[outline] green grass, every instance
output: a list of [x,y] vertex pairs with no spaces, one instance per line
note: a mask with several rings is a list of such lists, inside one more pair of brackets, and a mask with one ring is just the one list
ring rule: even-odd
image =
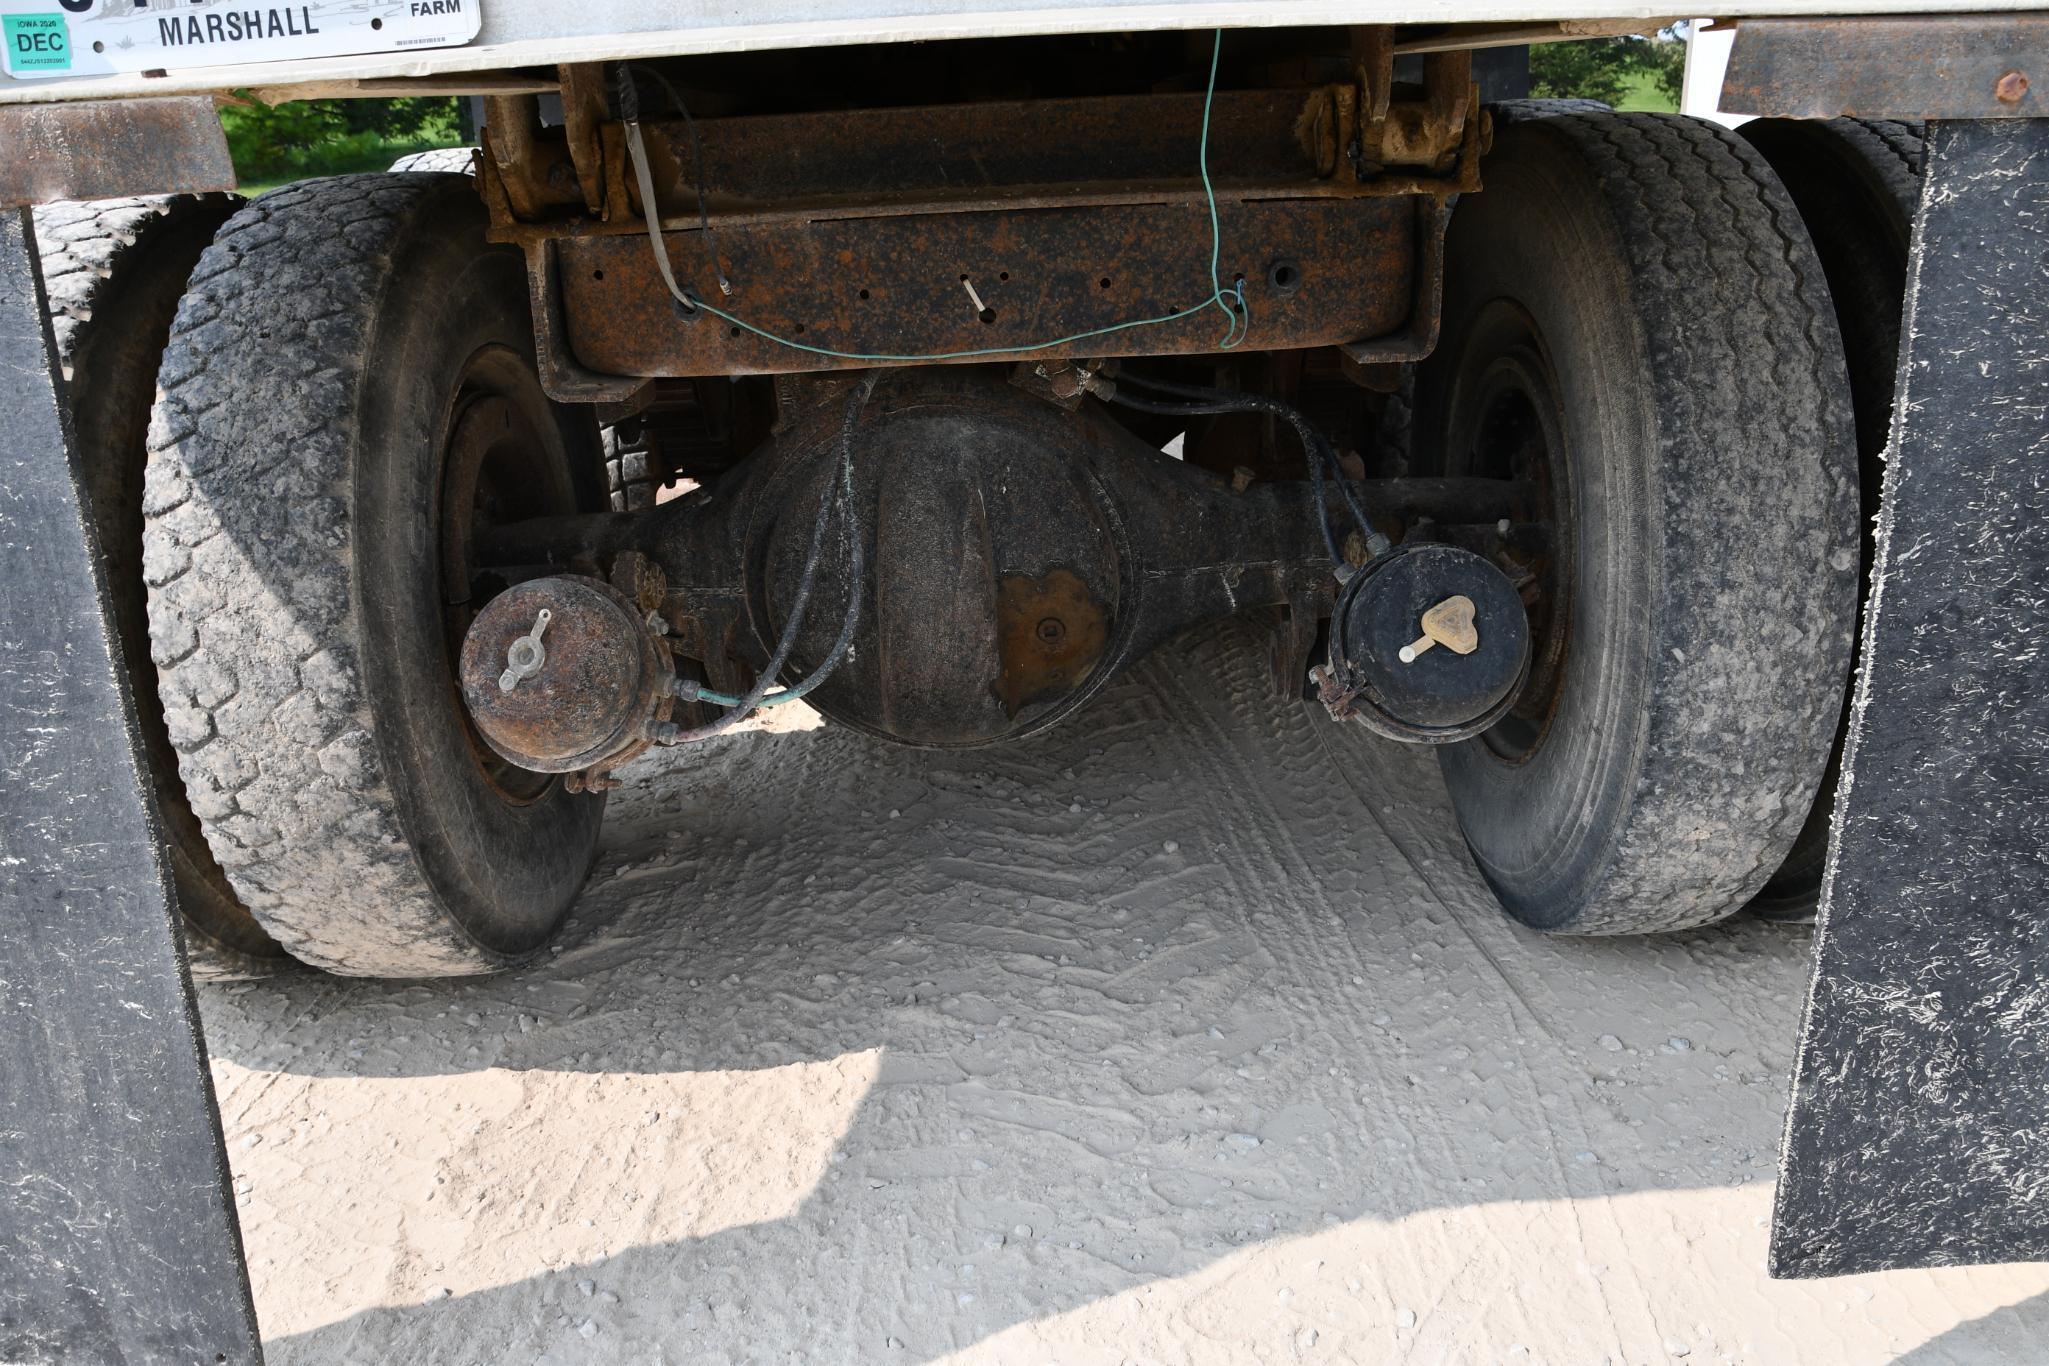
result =
[[1677,105],[1658,88],[1653,74],[1649,72],[1637,72],[1627,77],[1625,93],[1615,106],[1620,110],[1647,112],[1677,112]]
[[241,178],[238,192],[249,197],[295,181],[313,177],[386,170],[400,156],[443,146],[461,145],[443,138],[387,139],[358,136],[340,141],[307,156],[299,167],[288,173]]

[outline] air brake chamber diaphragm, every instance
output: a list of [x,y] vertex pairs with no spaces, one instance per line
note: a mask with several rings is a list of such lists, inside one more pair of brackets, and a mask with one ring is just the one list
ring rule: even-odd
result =
[[1509,578],[1486,558],[1452,545],[1421,543],[1402,546],[1366,565],[1341,589],[1332,620],[1328,675],[1323,677],[1323,699],[1336,716],[1355,716],[1380,734],[1412,743],[1449,743],[1470,738],[1491,726],[1511,708],[1528,675],[1532,644],[1525,607]]

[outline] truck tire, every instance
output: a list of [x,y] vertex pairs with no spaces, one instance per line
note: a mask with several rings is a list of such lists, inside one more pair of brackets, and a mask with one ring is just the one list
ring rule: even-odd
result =
[[392,173],[419,173],[430,172],[474,175],[474,160],[477,149],[470,147],[453,147],[430,149],[404,155],[395,160],[387,170]]
[[1426,457],[1445,473],[1534,479],[1549,492],[1548,548],[1520,552],[1530,573],[1534,661],[1530,685],[1512,715],[1480,738],[1441,751],[1443,774],[1478,866],[1512,916],[1540,930],[1578,934],[1642,933],[1703,925],[1741,910],[1780,864],[1808,814],[1829,753],[1850,656],[1856,593],[1856,457],[1840,340],[1820,267],[1790,199],[1758,152],[1715,125],[1673,116],[1609,113],[1543,119],[1504,129],[1482,171],[1485,191],[1462,198],[1449,229],[1442,342],[1418,375],[1418,433]]
[[518,253],[484,243],[485,212],[466,177],[377,173],[302,182],[257,199],[227,223],[197,267],[166,346],[152,428],[145,506],[150,629],[170,738],[207,840],[242,901],[294,956],[335,973],[400,977],[462,975],[502,969],[539,951],[560,923],[593,860],[603,799],[501,764],[476,737],[459,702],[453,666],[468,619],[494,591],[463,553],[473,528],[488,521],[603,508],[592,416],[549,403],[537,382],[523,268]]
[[[1843,341],[1857,434],[1861,498],[1860,593],[1867,588],[1886,445],[1889,438],[1908,257],[1919,198],[1924,146],[1920,124],[1839,118],[1824,121],[1763,119],[1747,122],[1738,133],[1762,152],[1786,186],[1814,242],[1833,299]],[[1764,919],[1810,923],[1818,911],[1842,752],[1848,729],[1850,690],[1845,687],[1836,739],[1820,792],[1786,860],[1753,901],[1750,911]]]
[[195,979],[236,980],[270,975],[290,965],[290,958],[238,902],[201,833],[186,797],[154,685],[142,564],[142,502],[148,426],[159,361],[185,281],[211,238],[241,201],[230,194],[120,199],[47,205],[32,211],[41,269],[92,516],[106,567],[119,644],[134,690],[140,737],[160,815],[189,967]]
[[1498,101],[1486,105],[1497,129],[1525,122],[1568,115],[1612,112],[1612,106],[1600,100],[1575,97],[1527,98]]
[[639,510],[655,506],[662,479],[652,465],[649,427],[643,419],[635,416],[608,426],[603,430],[603,449],[610,505],[613,511]]

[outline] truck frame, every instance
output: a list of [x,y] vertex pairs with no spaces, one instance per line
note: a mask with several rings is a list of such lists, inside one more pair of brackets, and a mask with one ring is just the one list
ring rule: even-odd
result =
[[[1528,98],[1527,46],[1650,31],[1667,23],[1624,4],[968,6],[814,0],[750,22],[715,7],[473,0],[397,4],[20,0],[0,89],[0,637],[0,986],[4,988],[0,1357],[10,1360],[261,1360],[190,978],[261,975],[285,963],[399,978],[502,971],[542,952],[589,871],[614,770],[652,749],[697,744],[784,700],[897,743],[946,747],[1019,741],[1071,717],[1126,664],[1194,623],[1246,614],[1268,625],[1274,689],[1401,742],[1436,745],[1469,847],[1508,915],[1549,934],[1662,933],[1745,913],[1820,923],[1780,1180],[1771,1270],[1788,1277],[2049,1256],[2049,983],[2043,974],[2049,651],[2049,14],[2017,5],[1740,5],[1721,104],[1743,127]],[[313,180],[238,201],[216,102],[429,94],[477,100],[480,146],[448,168]]]

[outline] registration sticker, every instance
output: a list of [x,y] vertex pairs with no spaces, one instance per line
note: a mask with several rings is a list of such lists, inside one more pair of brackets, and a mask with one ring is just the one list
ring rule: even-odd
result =
[[4,68],[8,75],[26,78],[144,72],[453,46],[471,41],[480,29],[479,0],[0,0],[0,36],[5,36]]
[[72,66],[67,25],[62,15],[22,14],[7,14],[0,23],[4,31],[9,70],[26,74],[51,74],[69,72]]

